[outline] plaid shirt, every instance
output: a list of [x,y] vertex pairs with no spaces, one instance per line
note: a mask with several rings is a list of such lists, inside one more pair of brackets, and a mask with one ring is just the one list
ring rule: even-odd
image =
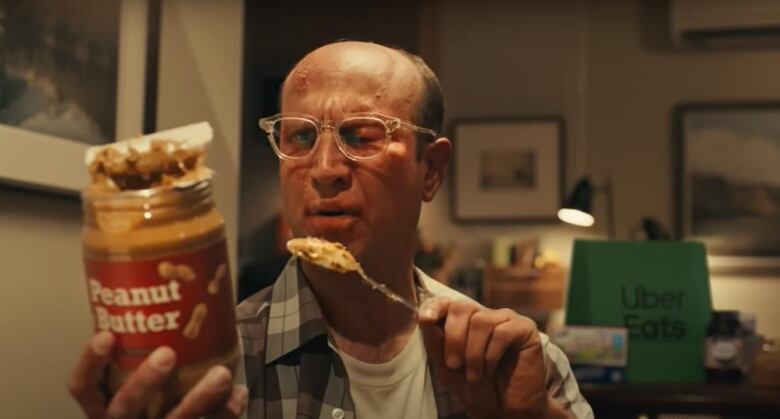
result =
[[[242,302],[237,308],[237,318],[244,354],[236,379],[247,385],[249,392],[249,403],[243,417],[251,419],[273,418],[355,419],[355,407],[349,391],[349,381],[341,359],[328,345],[328,331],[326,321],[312,290],[298,271],[296,258],[292,258],[273,286],[263,289]],[[565,355],[542,334],[545,357],[546,381],[549,394],[578,419],[593,418],[590,407],[581,395]],[[468,418],[463,407],[453,399],[445,386],[434,379],[433,386],[438,415],[442,419]],[[462,299],[467,298],[435,281],[418,269],[416,273],[418,285],[438,295]]]

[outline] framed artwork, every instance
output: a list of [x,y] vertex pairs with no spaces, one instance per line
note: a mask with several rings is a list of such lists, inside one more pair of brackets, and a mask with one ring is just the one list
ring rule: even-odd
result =
[[157,56],[160,10],[160,0],[125,0],[115,1],[93,0],[0,0],[0,148],[0,181],[15,185],[74,195],[89,181],[84,162],[84,153],[87,147],[141,134],[154,129]]
[[708,248],[711,272],[718,274],[780,274],[780,174],[780,103],[691,104],[677,107],[674,113],[677,164],[676,187],[676,229],[679,237],[703,242]]
[[454,121],[452,133],[454,144],[453,182],[451,207],[454,219],[460,222],[472,222],[553,221],[561,204],[563,191],[563,119],[555,117],[520,119],[470,119]]

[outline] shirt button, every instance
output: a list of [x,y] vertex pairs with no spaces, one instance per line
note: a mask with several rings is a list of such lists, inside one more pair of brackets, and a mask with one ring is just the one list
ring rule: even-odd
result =
[[333,419],[343,419],[345,415],[343,410],[339,408],[334,408],[331,415]]

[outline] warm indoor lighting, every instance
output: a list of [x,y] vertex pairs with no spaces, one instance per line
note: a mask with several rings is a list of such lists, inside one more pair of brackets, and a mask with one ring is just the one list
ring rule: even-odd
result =
[[567,223],[579,226],[588,227],[592,226],[595,221],[592,209],[593,196],[597,193],[603,192],[607,199],[607,214],[606,218],[608,230],[608,236],[613,239],[615,235],[611,182],[608,177],[603,187],[595,188],[588,177],[584,177],[579,180],[557,214],[559,219]]
[[579,226],[589,227],[594,224],[594,217],[590,214],[577,209],[567,208],[560,208],[557,214],[559,219],[567,223]]

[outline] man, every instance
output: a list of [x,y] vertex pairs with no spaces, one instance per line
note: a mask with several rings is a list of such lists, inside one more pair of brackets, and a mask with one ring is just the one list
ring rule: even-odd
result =
[[[533,322],[509,310],[488,310],[437,283],[413,267],[414,243],[421,204],[433,199],[444,178],[452,150],[450,140],[435,136],[442,124],[443,104],[437,79],[418,57],[372,43],[341,42],[320,47],[302,59],[289,74],[282,89],[281,114],[260,120],[280,161],[283,207],[287,221],[296,237],[315,236],[342,243],[355,255],[367,273],[408,300],[420,302],[429,293],[418,314],[389,300],[361,283],[356,275],[334,273],[293,258],[272,287],[262,290],[239,305],[237,312],[246,361],[236,377],[248,387],[231,387],[227,371],[216,367],[175,409],[172,417],[191,417],[219,409],[223,415],[235,417],[246,397],[248,418],[332,417],[499,418],[541,418],[592,417],[591,409],[580,395],[564,355],[535,329]],[[149,392],[138,387],[153,388],[170,369],[176,356],[161,348],[128,381],[107,408],[132,418]],[[97,417],[107,409],[90,395],[97,380],[95,358],[104,362],[112,337],[98,334],[74,373],[70,389],[89,415]]]

